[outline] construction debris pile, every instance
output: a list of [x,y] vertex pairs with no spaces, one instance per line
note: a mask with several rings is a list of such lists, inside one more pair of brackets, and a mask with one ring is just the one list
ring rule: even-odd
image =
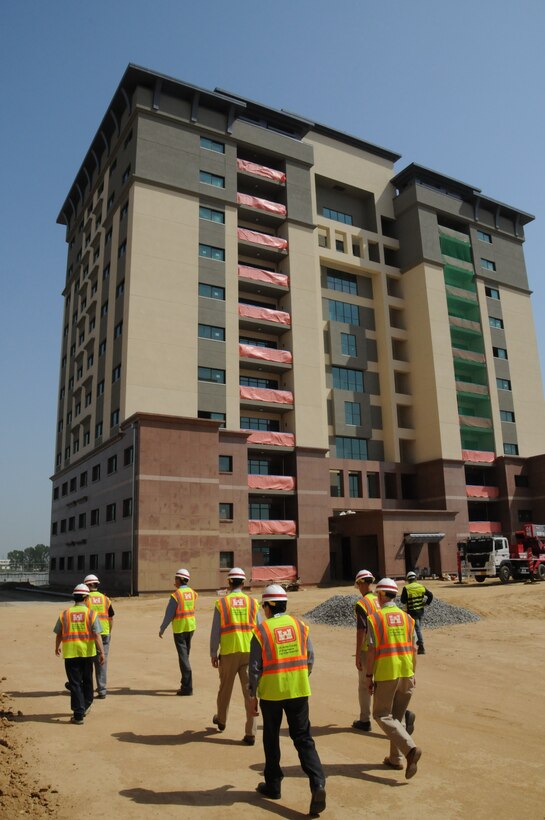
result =
[[[308,612],[304,616],[309,622],[342,627],[355,627],[354,606],[359,597],[358,595],[335,595]],[[431,629],[476,621],[480,620],[479,616],[462,607],[453,606],[435,597],[431,604],[425,608],[424,621],[426,629]],[[400,603],[399,598],[396,603]]]

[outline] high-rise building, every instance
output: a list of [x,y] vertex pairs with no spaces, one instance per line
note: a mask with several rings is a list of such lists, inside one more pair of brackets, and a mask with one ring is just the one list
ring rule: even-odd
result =
[[473,532],[512,532],[520,522],[545,516],[545,410],[523,248],[524,228],[532,216],[486,196],[478,189],[415,164],[395,173],[396,153],[282,110],[275,110],[220,89],[208,91],[132,65],[127,68],[58,216],[68,243],[51,533],[51,580],[66,585],[95,570],[110,590],[141,592],[167,589],[178,566],[189,567],[195,587],[213,589],[223,585],[227,569],[242,564],[258,581],[296,574],[306,583],[352,577],[361,566],[396,577],[415,565],[438,574],[456,569],[456,541]]

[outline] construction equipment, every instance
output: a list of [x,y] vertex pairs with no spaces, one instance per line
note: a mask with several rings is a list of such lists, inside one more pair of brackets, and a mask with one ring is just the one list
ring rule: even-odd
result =
[[488,578],[499,578],[502,583],[507,583],[510,579],[517,580],[545,580],[545,525],[529,524],[523,524],[523,529],[514,533],[514,541],[510,545],[508,539],[503,535],[473,536],[464,541],[458,543],[459,565],[459,573],[461,577],[475,578],[476,582],[483,582]]

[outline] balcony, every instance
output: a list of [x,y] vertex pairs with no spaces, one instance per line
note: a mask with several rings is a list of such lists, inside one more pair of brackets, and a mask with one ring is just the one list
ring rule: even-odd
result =
[[250,474],[248,477],[248,486],[250,490],[266,491],[271,494],[288,492],[293,493],[295,489],[295,478],[292,476]]
[[274,201],[248,194],[237,192],[237,203],[239,206],[239,213],[242,220],[275,227],[284,222],[287,216],[287,209],[285,205]]
[[279,536],[284,537],[289,536],[296,537],[296,522],[292,520],[248,520],[248,530],[250,535],[254,537],[260,537],[269,538],[272,536]]
[[501,534],[501,522],[485,521],[469,521],[469,532],[477,534]]
[[284,450],[293,450],[295,446],[295,438],[294,434],[269,431],[257,431],[251,430],[246,442],[250,448],[254,445],[265,450],[272,448],[273,450],[281,448]]
[[254,257],[274,262],[281,260],[287,256],[288,248],[288,240],[269,234],[239,227],[237,231],[239,254],[245,256]]
[[265,362],[268,370],[279,372],[292,369],[292,355],[290,351],[245,344],[239,344],[240,363],[246,367],[252,369],[262,370]]
[[477,450],[463,449],[462,452],[462,458],[464,462],[471,463],[493,463],[496,457],[494,452]]
[[456,380],[456,390],[459,395],[477,396],[488,397],[489,393],[488,386],[486,385],[477,384],[470,382],[465,382],[460,380]]
[[291,328],[291,316],[287,312],[253,305],[239,304],[238,311],[240,319],[239,324],[240,328],[250,329],[259,331],[262,330],[278,334],[282,334]]
[[285,412],[293,410],[293,395],[291,391],[244,386],[239,386],[241,407],[252,409],[257,408],[268,409],[275,412]]
[[246,160],[237,158],[237,171],[240,180],[244,180],[250,183],[257,183],[261,186],[270,190],[277,190],[284,187],[286,182],[286,176],[284,172],[256,163]]
[[453,347],[452,350],[454,360],[458,360],[475,365],[484,365],[486,362],[485,354],[459,348]]
[[497,486],[483,485],[466,485],[466,495],[468,498],[485,499],[489,499],[491,500],[499,498],[499,489]]

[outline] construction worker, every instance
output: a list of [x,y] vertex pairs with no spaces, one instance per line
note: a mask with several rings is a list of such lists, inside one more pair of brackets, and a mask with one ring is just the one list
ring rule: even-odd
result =
[[212,666],[219,670],[220,685],[217,697],[217,711],[212,720],[219,732],[223,732],[226,726],[229,706],[235,678],[239,677],[245,702],[246,716],[245,731],[243,742],[249,745],[255,745],[256,717],[248,689],[248,668],[252,633],[256,624],[259,605],[256,599],[249,596],[243,592],[246,576],[244,570],[236,566],[228,572],[229,589],[225,597],[216,600],[210,638],[210,653]]
[[352,727],[366,732],[371,730],[370,710],[371,706],[371,695],[369,691],[366,676],[367,634],[367,616],[378,609],[378,598],[372,591],[371,587],[375,580],[373,574],[365,569],[358,572],[355,579],[355,584],[362,597],[356,602],[354,610],[356,619],[356,667],[358,671],[358,694],[360,713],[360,718],[352,722]]
[[383,762],[385,766],[397,770],[403,770],[402,757],[406,758],[405,779],[410,779],[416,774],[418,761],[423,754],[401,722],[409,704],[414,688],[414,675],[416,663],[416,649],[414,641],[414,620],[396,605],[395,601],[398,591],[396,581],[385,577],[374,587],[381,607],[367,618],[368,627],[367,678],[370,692],[374,694],[373,715],[390,741],[390,752]]
[[290,736],[298,753],[301,766],[309,779],[311,792],[310,815],[317,816],[326,806],[325,775],[312,737],[309,719],[308,698],[310,694],[309,677],[313,665],[314,655],[308,628],[303,622],[287,614],[287,594],[281,585],[273,584],[263,589],[262,604],[265,618],[254,630],[250,650],[249,687],[253,700],[254,711],[257,715],[257,700],[259,696],[263,723],[263,742],[265,755],[264,782],[259,783],[257,790],[261,795],[274,799],[280,799],[283,774],[280,764],[280,743],[279,736],[283,713],[286,714]]
[[406,574],[406,582],[401,594],[401,603],[406,609],[408,613],[414,620],[417,639],[418,654],[425,654],[424,643],[421,628],[421,623],[424,613],[424,607],[432,603],[433,597],[433,593],[426,588],[425,586],[418,582],[416,572],[411,571]]
[[181,683],[177,694],[183,696],[189,696],[193,694],[192,672],[189,659],[192,638],[196,627],[195,610],[198,594],[189,587],[190,574],[187,569],[183,568],[177,571],[175,575],[175,584],[176,590],[171,594],[159,632],[160,639],[168,625],[172,623],[174,642],[177,650],[181,677]]
[[96,575],[90,574],[85,577],[83,583],[87,585],[89,589],[89,595],[86,600],[87,604],[91,610],[95,611],[100,620],[102,631],[101,635],[104,651],[104,663],[101,665],[98,661],[98,657],[95,658],[95,670],[97,695],[99,699],[105,699],[107,694],[107,666],[110,642],[113,625],[114,612],[111,601],[107,596],[98,590],[98,586],[100,582]]
[[80,725],[84,723],[84,718],[93,703],[93,668],[94,658],[98,655],[99,663],[104,663],[104,652],[101,637],[101,623],[95,612],[88,608],[86,601],[90,589],[84,584],[78,584],[73,591],[74,604],[60,614],[54,629],[56,636],[54,653],[58,656],[63,655],[71,696],[71,706],[73,713],[71,722]]

